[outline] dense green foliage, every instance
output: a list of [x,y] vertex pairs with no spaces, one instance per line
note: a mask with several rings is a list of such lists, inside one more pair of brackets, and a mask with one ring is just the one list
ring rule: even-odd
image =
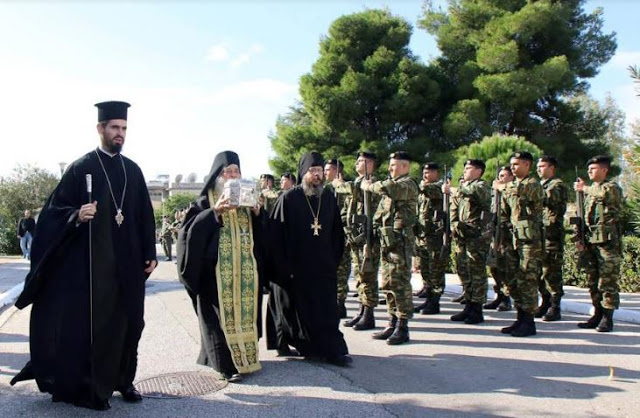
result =
[[193,194],[187,193],[178,193],[171,196],[166,200],[163,203],[162,207],[154,210],[154,215],[157,229],[162,226],[162,216],[166,214],[169,216],[169,222],[175,222],[175,212],[189,208],[190,204],[194,202],[196,198]]

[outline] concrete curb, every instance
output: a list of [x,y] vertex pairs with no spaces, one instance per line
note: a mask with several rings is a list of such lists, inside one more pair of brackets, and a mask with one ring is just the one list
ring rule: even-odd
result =
[[4,293],[0,294],[0,311],[13,304],[22,291],[24,286],[24,282],[23,282],[16,285]]

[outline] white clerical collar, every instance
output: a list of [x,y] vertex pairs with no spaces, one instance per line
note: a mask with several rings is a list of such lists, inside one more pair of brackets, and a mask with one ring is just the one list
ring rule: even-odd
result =
[[105,150],[101,147],[98,147],[99,150],[104,153],[111,157],[113,157],[118,154],[116,153],[111,153]]

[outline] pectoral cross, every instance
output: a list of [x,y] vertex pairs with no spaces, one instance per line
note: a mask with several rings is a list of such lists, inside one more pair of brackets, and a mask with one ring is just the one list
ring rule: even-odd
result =
[[122,209],[117,209],[117,214],[115,215],[115,219],[118,226],[119,228],[124,220],[124,217],[122,213]]
[[315,230],[314,231],[313,235],[315,236],[319,236],[319,230],[323,229],[320,223],[319,225],[318,218],[314,218],[314,222],[315,223],[311,224],[311,229]]
[[240,236],[242,240],[244,245],[247,245],[248,243],[248,239],[250,234],[243,228],[241,228],[241,232],[242,231],[239,235]]

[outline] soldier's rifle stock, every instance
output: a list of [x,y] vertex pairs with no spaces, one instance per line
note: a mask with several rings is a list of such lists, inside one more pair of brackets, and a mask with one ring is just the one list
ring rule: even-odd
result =
[[[451,233],[450,210],[450,193],[448,194],[444,194],[443,199],[443,245],[439,256],[441,260],[445,260],[450,257],[451,247]],[[444,179],[445,183],[451,180],[451,173],[447,172],[447,168],[445,164],[444,169],[445,175]]]
[[[363,195],[364,217],[362,221],[363,232],[365,236],[365,244],[362,261],[360,268],[361,273],[369,272],[373,271],[372,251],[373,237],[373,231],[371,207],[371,192],[367,191],[363,191]],[[370,174],[367,168],[367,161],[364,162],[365,169],[365,173],[364,177],[366,180],[370,180]]]
[[[576,226],[578,242],[584,247],[586,240],[586,233],[585,229],[586,227],[584,211],[584,191],[576,191],[576,216],[569,219],[571,224]],[[577,165],[575,168],[576,178],[576,182],[579,178]]]
[[[502,244],[503,236],[503,229],[501,225],[502,221],[501,216],[501,201],[502,191],[493,188],[493,203],[492,208],[493,212],[490,227],[490,231],[493,243],[490,253],[489,265],[496,268],[500,259],[498,256],[498,252]],[[498,164],[496,180],[499,180],[501,168],[500,164]]]

